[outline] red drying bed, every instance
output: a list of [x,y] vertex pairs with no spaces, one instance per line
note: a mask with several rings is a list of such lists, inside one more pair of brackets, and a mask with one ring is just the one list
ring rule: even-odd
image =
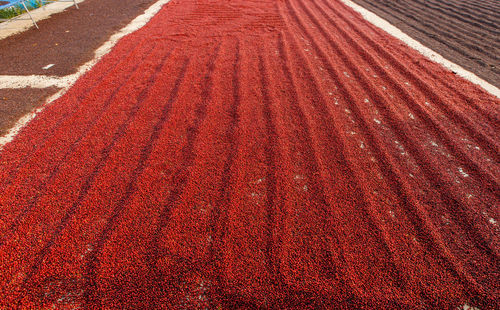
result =
[[366,21],[338,1],[317,0],[253,1],[218,1],[172,0],[142,29],[123,39],[110,53],[61,98],[49,106],[0,152],[0,306],[26,308],[121,308],[142,309],[327,308],[374,309],[429,308],[448,309],[469,305],[483,309],[499,307],[498,255],[499,155],[499,100],[426,59]]

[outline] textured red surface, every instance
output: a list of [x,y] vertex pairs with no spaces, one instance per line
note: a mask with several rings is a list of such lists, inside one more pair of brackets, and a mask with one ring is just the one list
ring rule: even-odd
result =
[[338,1],[314,0],[257,1],[171,0],[147,26],[127,37],[60,99],[48,107],[0,153],[0,303],[1,307],[92,308],[310,308],[454,308],[465,304],[488,308],[498,307],[498,262],[499,100],[426,59],[368,23]]

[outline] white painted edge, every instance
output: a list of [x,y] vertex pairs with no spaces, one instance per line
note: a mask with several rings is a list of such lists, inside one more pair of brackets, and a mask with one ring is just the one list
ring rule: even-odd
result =
[[80,67],[76,73],[64,77],[30,76],[0,76],[0,86],[10,85],[10,88],[22,88],[26,87],[43,88],[51,86],[64,87],[60,91],[48,98],[45,103],[41,107],[22,117],[16,123],[4,136],[0,137],[0,151],[8,143],[12,141],[18,133],[46,107],[51,103],[63,95],[79,78],[89,70],[105,55],[110,52],[119,40],[143,27],[159,12],[163,5],[167,4],[170,0],[159,0],[152,5],[142,14],[138,16],[122,29],[110,37],[111,38],[95,51],[94,58]]
[[339,0],[361,15],[366,20],[377,27],[385,31],[391,35],[402,41],[410,47],[416,50],[428,59],[440,64],[465,79],[481,87],[486,91],[500,99],[500,89],[480,78],[473,73],[454,63],[446,59],[436,52],[418,42],[387,21],[370,11],[356,4],[349,0]]

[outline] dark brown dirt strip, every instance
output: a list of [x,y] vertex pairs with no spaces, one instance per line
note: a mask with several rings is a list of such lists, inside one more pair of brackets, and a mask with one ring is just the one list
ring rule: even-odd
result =
[[500,16],[500,2],[496,1],[489,2],[478,0],[409,0],[405,1],[383,0],[378,1],[362,0],[352,0],[385,19],[413,38],[452,61],[458,64],[496,86],[500,86],[500,30],[499,26]]
[[[34,74],[64,76],[75,72],[80,65],[94,58],[94,51],[106,41],[109,37],[127,24],[152,4],[155,0],[87,0],[79,4],[80,10],[71,7],[60,13],[53,15],[48,19],[38,22],[39,30],[33,28],[19,34],[11,36],[0,41],[0,75],[25,75]],[[55,65],[47,70],[41,69],[50,64]]]
[[52,88],[40,89],[27,88],[25,89],[0,89],[0,137],[7,133],[7,130],[13,126],[19,118],[40,106],[47,98],[59,89],[53,87]]

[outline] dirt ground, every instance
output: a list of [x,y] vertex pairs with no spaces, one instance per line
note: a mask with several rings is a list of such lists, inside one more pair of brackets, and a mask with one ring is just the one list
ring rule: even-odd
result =
[[407,0],[403,1],[385,0],[374,1],[368,0],[353,0],[353,1],[387,20],[413,38],[452,61],[458,64],[494,85],[500,88],[500,29],[498,25],[500,18],[500,1],[464,0]]

